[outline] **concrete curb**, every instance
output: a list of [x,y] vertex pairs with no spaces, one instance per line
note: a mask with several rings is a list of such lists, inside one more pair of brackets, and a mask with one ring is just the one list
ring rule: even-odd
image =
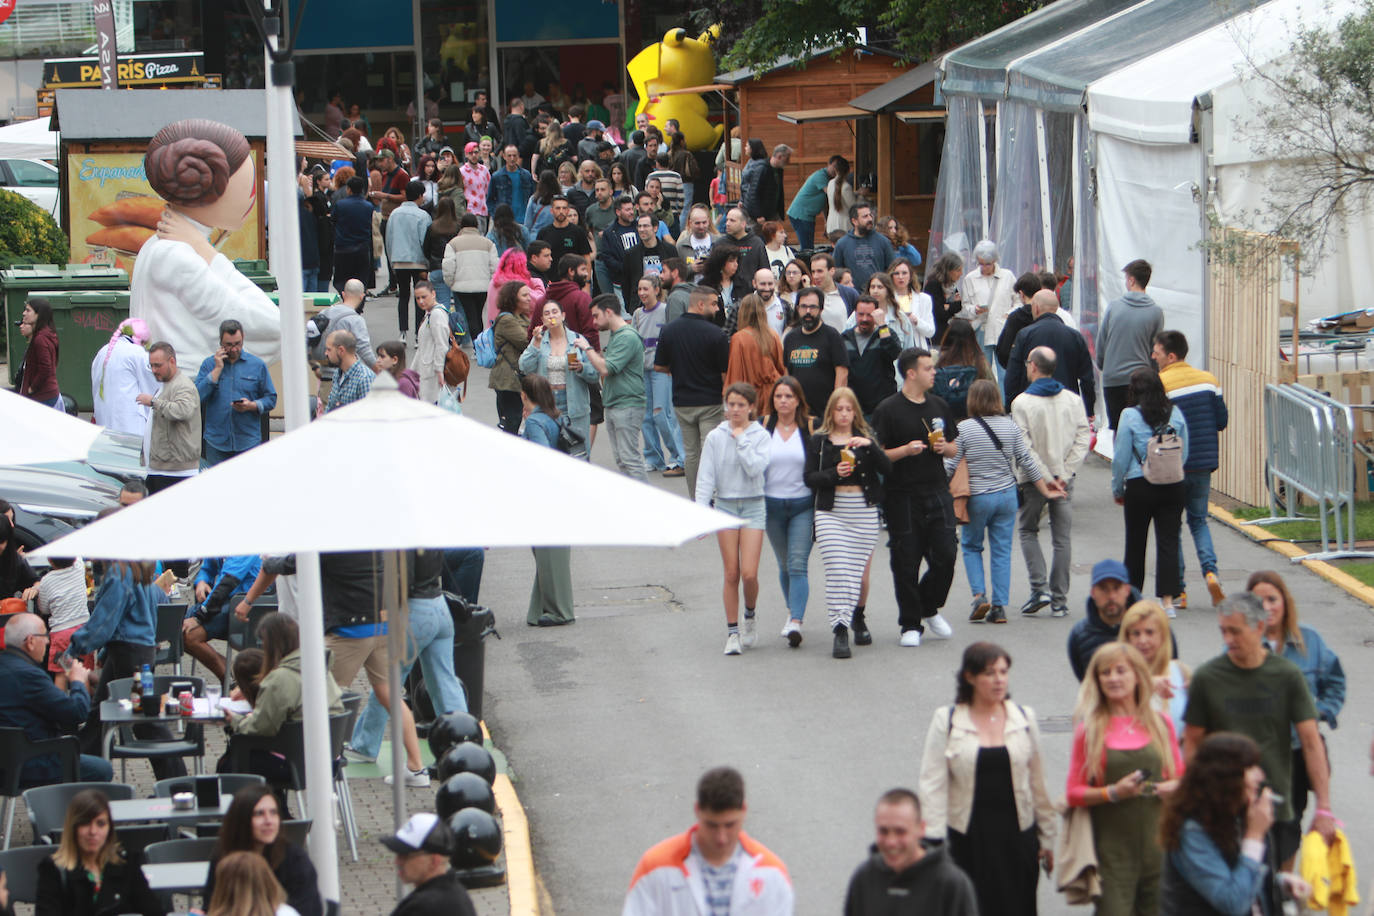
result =
[[[526,814],[508,774],[500,771],[493,782],[493,791],[503,825],[506,868],[506,882],[510,916],[540,916],[538,881],[534,866]],[[484,737],[490,741],[490,734],[484,721],[482,727]]]
[[[1275,539],[1274,533],[1255,525],[1248,524],[1215,504],[1209,504],[1209,515],[1263,546],[1290,559],[1303,555],[1309,551],[1289,542]],[[1374,606],[1374,589],[1325,561],[1302,560],[1301,565],[1370,606]]]

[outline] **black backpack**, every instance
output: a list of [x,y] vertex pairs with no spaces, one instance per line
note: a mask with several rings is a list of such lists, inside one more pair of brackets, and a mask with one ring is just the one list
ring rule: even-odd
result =
[[945,366],[936,369],[935,380],[932,392],[946,402],[952,411],[959,415],[967,415],[966,405],[968,390],[977,379],[977,366]]

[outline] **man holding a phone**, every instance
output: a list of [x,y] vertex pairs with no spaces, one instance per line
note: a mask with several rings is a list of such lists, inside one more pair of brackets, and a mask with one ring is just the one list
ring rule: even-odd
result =
[[237,455],[264,441],[267,417],[276,402],[276,392],[266,365],[261,359],[243,350],[244,333],[240,322],[230,319],[220,324],[220,345],[214,354],[203,361],[195,382],[204,418],[204,449],[207,465],[212,466]]

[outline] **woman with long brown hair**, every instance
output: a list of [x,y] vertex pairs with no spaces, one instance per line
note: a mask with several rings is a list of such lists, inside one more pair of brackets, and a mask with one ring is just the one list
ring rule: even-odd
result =
[[[1266,570],[1252,573],[1245,588],[1261,601],[1269,616],[1266,623],[1266,639],[1273,651],[1297,665],[1303,673],[1317,711],[1317,720],[1332,729],[1336,728],[1346,695],[1346,679],[1340,659],[1314,628],[1299,624],[1296,604],[1282,577],[1274,571]],[[1291,799],[1295,818],[1300,822],[1305,811],[1311,787],[1301,744],[1294,730],[1291,741],[1293,753]]]
[[143,916],[163,916],[165,908],[149,887],[139,863],[127,861],[116,836],[107,796],[98,790],[86,789],[73,796],[68,806],[57,851],[38,863],[35,916],[99,916],[137,913]]
[[1220,731],[1207,737],[1200,745],[1178,787],[1165,804],[1156,841],[1165,854],[1160,886],[1161,912],[1211,914],[1218,916],[1246,916],[1254,911],[1263,886],[1265,871],[1265,842],[1274,820],[1272,794],[1260,763],[1260,749],[1250,737]]
[[202,893],[202,900],[213,901],[217,882],[220,877],[218,865],[235,853],[255,854],[263,859],[285,892],[285,901],[301,916],[320,916],[323,912],[316,871],[308,854],[281,834],[280,812],[274,792],[266,785],[244,786],[236,791],[221,824],[215,849],[211,856],[206,885]]
[[978,380],[995,381],[995,377],[987,362],[972,325],[967,320],[955,318],[949,322],[939,346],[939,356],[935,363],[936,375],[932,391],[947,403],[956,420],[962,420],[968,415],[967,398],[973,384]]
[[763,303],[759,295],[750,293],[743,298],[739,305],[737,330],[730,340],[729,358],[724,383],[726,388],[738,381],[748,382],[757,390],[756,415],[761,416],[767,412],[774,383],[785,373],[782,361],[782,343],[778,333],[770,327]]
[[1067,786],[1068,805],[1090,808],[1102,892],[1094,916],[1145,916],[1158,912],[1162,855],[1155,838],[1160,816],[1160,799],[1174,790],[1185,768],[1171,719],[1158,713],[1152,704],[1153,680],[1143,656],[1129,644],[1113,642],[1102,645],[1093,655],[1079,691]]
[[777,562],[781,590],[790,615],[780,634],[795,648],[802,643],[801,627],[809,597],[808,565],[813,539],[815,495],[805,481],[805,470],[810,454],[811,443],[808,409],[800,381],[789,375],[782,375],[773,386],[765,428],[770,435],[770,455],[765,474],[766,533]]
[[57,372],[59,353],[59,340],[55,328],[52,309],[46,297],[32,297],[24,304],[19,325],[20,334],[28,341],[19,372],[17,392],[42,404],[62,410],[64,406],[60,393]]

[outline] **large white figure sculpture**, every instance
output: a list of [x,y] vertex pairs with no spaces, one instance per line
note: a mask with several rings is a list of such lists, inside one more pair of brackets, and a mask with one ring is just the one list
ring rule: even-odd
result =
[[166,340],[175,348],[178,364],[193,371],[219,347],[219,322],[236,318],[244,328],[246,350],[270,363],[278,360],[280,348],[280,312],[267,295],[210,244],[209,235],[213,229],[237,230],[253,210],[257,189],[254,160],[246,137],[230,126],[204,119],[188,119],[165,126],[148,144],[144,171],[153,190],[168,203],[155,235],[142,246],[131,279],[130,315],[145,320],[153,340]]

